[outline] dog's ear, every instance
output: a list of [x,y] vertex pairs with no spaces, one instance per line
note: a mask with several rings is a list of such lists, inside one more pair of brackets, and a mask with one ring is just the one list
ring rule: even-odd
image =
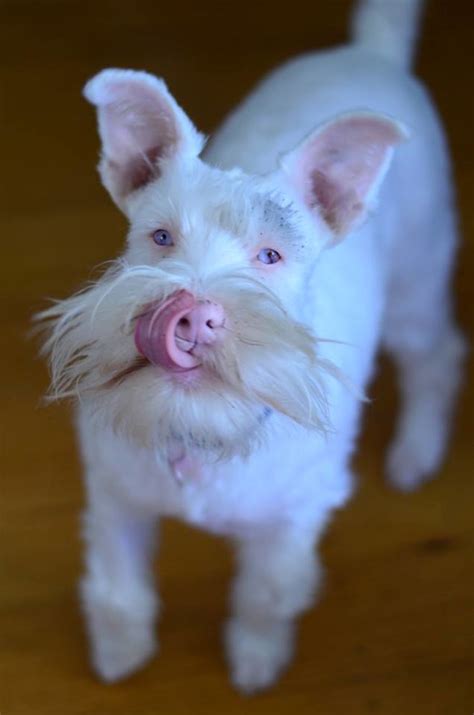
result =
[[408,137],[408,133],[401,124],[386,116],[368,112],[355,112],[339,116],[316,129],[295,149],[281,158],[281,167],[309,209],[318,211],[333,233],[333,243],[337,242],[362,221],[375,198],[379,187],[391,161],[394,146]]
[[197,156],[202,149],[203,138],[169,92],[163,81],[147,73],[128,70],[107,69],[92,78],[84,88],[84,96],[97,107],[99,132],[102,143],[101,158],[99,169],[102,181],[118,206],[126,212],[128,196],[160,175],[160,161],[179,153]]

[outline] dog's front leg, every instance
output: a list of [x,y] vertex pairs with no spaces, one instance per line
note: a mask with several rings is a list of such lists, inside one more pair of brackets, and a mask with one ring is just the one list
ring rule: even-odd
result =
[[107,681],[114,681],[129,674],[146,662],[156,649],[154,626],[158,603],[153,587],[150,564],[153,550],[155,531],[155,519],[137,512],[100,488],[90,490],[89,505],[84,517],[84,534],[87,547],[86,558],[87,572],[81,584],[81,592],[91,645],[93,666],[100,677]]
[[271,533],[239,541],[238,548],[239,569],[232,591],[232,615],[226,627],[226,645],[233,683],[239,689],[248,693],[270,686],[292,657],[296,616],[312,603],[315,591],[320,582],[321,570],[313,547],[316,529],[280,528]]

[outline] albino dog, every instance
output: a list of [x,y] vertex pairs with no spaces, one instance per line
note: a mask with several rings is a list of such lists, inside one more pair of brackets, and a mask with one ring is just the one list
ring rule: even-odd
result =
[[296,617],[313,602],[322,574],[314,548],[335,509],[347,502],[353,489],[350,460],[360,423],[361,403],[379,345],[390,352],[399,370],[402,412],[388,458],[388,479],[402,489],[414,489],[438,469],[446,447],[448,424],[460,379],[464,343],[453,318],[450,284],[457,234],[449,161],[440,122],[425,89],[408,73],[420,7],[416,0],[367,0],[356,7],[351,45],[294,59],[268,76],[225,121],[207,144],[160,80],[144,72],[109,68],[87,83],[84,96],[97,107],[102,153],[99,169],[102,181],[131,224],[125,251],[96,283],[41,314],[51,327],[45,349],[51,360],[53,398],[74,397],[89,499],[84,521],[87,570],[81,590],[96,672],[108,682],[137,670],[156,651],[155,624],[158,608],[150,568],[158,516],[170,515],[235,540],[239,561],[225,637],[232,681],[246,693],[272,684],[292,654]]

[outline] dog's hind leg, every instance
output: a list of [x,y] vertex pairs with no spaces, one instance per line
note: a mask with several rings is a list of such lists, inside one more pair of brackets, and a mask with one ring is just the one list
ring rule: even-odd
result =
[[397,367],[400,388],[401,406],[395,437],[388,452],[387,465],[388,478],[393,485],[404,490],[411,490],[432,477],[441,464],[447,445],[455,402],[462,376],[462,364],[466,349],[465,341],[454,320],[450,284],[456,241],[456,231],[453,218],[449,213],[429,233],[430,245],[416,247],[401,272],[395,275],[387,311],[384,335],[384,345],[393,358]]

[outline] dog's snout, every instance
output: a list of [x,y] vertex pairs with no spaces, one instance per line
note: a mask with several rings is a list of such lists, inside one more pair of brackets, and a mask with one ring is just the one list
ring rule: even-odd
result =
[[177,325],[175,334],[178,339],[182,339],[192,344],[204,344],[209,345],[215,342],[219,329],[223,327],[225,317],[223,308],[219,304],[208,301],[204,301],[198,303],[186,313],[182,316]]
[[138,319],[135,334],[135,341],[138,351],[152,363],[170,369],[187,370],[199,366],[202,357],[201,346],[209,346],[216,342],[220,329],[224,327],[225,313],[223,308],[220,304],[207,300],[198,301],[190,292],[183,290],[172,295],[165,301],[154,306]]

